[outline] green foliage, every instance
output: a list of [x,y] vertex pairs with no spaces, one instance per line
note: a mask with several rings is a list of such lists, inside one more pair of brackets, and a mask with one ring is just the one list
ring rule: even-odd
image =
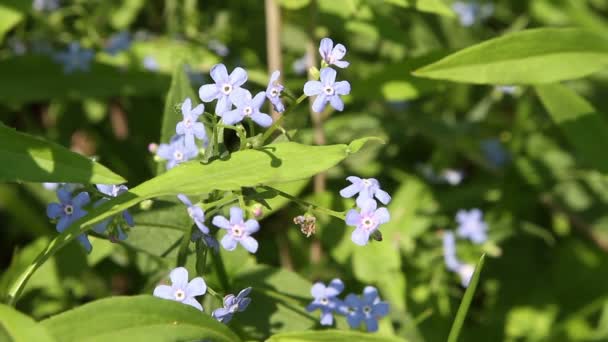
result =
[[2,341],[13,342],[26,342],[31,341],[50,342],[57,341],[57,339],[53,338],[49,331],[29,317],[6,305],[0,303],[0,337]]
[[466,291],[459,307],[447,340],[449,342],[454,342],[458,341],[459,336],[466,317],[475,293],[477,287],[479,282],[481,272],[483,268],[485,257],[486,254],[482,255],[477,264],[474,272],[471,278]]
[[400,339],[392,337],[348,331],[336,330],[326,330],[315,332],[310,331],[276,334],[266,341],[269,342],[292,342],[325,341],[350,341],[373,342],[390,342],[405,341]]

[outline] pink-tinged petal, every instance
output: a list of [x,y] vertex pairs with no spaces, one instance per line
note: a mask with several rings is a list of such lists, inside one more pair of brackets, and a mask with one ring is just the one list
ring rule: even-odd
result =
[[320,319],[320,324],[325,326],[329,326],[333,324],[333,313],[330,311],[326,312],[322,312]]
[[76,239],[80,243],[87,253],[90,253],[92,249],[92,246],[86,234],[79,234]]
[[272,117],[265,113],[262,113],[258,112],[251,115],[251,119],[260,126],[263,127],[267,127],[271,126],[273,122]]
[[220,97],[216,105],[215,112],[217,115],[221,117],[224,113],[230,111],[232,107],[232,103],[230,100],[228,96],[220,96]]
[[231,224],[239,224],[243,222],[243,212],[241,208],[234,206],[230,208],[230,220]]
[[380,208],[376,210],[374,214],[375,220],[380,224],[384,224],[390,221],[390,216],[389,211],[385,208]]
[[199,88],[199,97],[202,101],[206,102],[210,102],[219,97],[220,96],[220,92],[216,84],[206,84],[208,85],[204,85]]
[[363,229],[356,228],[351,235],[351,239],[354,243],[358,245],[363,246],[367,244],[369,240],[369,233]]
[[203,308],[199,302],[194,298],[190,297],[191,298],[186,298],[186,299],[182,301],[182,303],[193,307],[199,310],[199,311],[203,311]]
[[188,297],[194,297],[198,296],[203,295],[205,294],[207,290],[207,286],[204,280],[200,277],[196,277],[189,282],[186,288],[186,292]]
[[258,248],[258,244],[257,240],[252,237],[248,236],[240,240],[241,245],[248,251],[251,253],[256,253],[256,252]]
[[182,288],[182,289],[186,288],[186,287],[188,283],[188,271],[183,267],[178,267],[171,271],[170,276],[170,278],[174,287]]
[[252,103],[254,108],[258,109],[263,105],[266,98],[266,93],[264,92],[258,92],[252,100]]
[[343,111],[344,107],[344,104],[341,98],[335,95],[328,98],[330,98],[330,103],[333,108],[339,111]]
[[184,121],[180,121],[176,126],[176,133],[180,135],[186,134],[185,133],[185,126],[183,122]]
[[54,219],[60,216],[63,212],[63,208],[60,204],[56,203],[50,203],[47,207],[46,213],[49,218]]
[[304,86],[304,94],[307,96],[312,96],[316,95],[321,94],[323,90],[323,86],[321,82],[316,80],[313,80],[306,82]]
[[233,125],[242,121],[244,117],[244,116],[241,109],[237,109],[229,111],[228,111],[222,114],[222,120],[225,124],[229,125]]
[[153,296],[164,299],[173,300],[174,300],[174,291],[172,287],[167,285],[159,285],[154,289]]
[[71,224],[74,220],[70,217],[66,216],[62,216],[57,223],[56,228],[56,230],[60,233],[61,233],[67,229]]
[[361,217],[359,213],[354,209],[352,209],[348,211],[348,212],[345,219],[346,224],[350,226],[356,226],[359,224]]
[[325,105],[327,101],[327,97],[323,94],[321,94],[317,96],[313,103],[312,107],[313,111],[317,113],[321,113],[324,109]]
[[386,205],[387,204],[391,201],[391,196],[386,192],[380,189],[377,189],[375,193],[375,197],[382,203]]
[[351,89],[350,83],[347,81],[340,81],[335,83],[334,84],[334,90],[337,95],[346,95],[350,93]]
[[350,198],[354,196],[356,194],[361,191],[361,184],[360,182],[358,183],[354,183],[350,185],[343,189],[339,192],[342,197],[346,198]]
[[332,52],[333,45],[333,41],[329,38],[323,38],[320,42],[319,48],[319,52],[321,56],[323,59],[327,60]]
[[182,104],[181,107],[181,111],[184,116],[189,114],[191,110],[192,106],[192,103],[190,98],[186,98]]
[[333,85],[335,82],[336,76],[337,74],[335,70],[331,68],[327,67],[320,70],[320,79],[323,84],[329,85]]
[[333,65],[335,65],[335,66],[343,69],[348,67],[350,63],[346,61],[334,61]]
[[201,115],[204,113],[204,104],[200,104],[190,111],[190,113],[194,119],[196,119]]
[[221,84],[227,82],[229,78],[225,65],[221,64],[216,64],[211,68],[210,73],[211,78],[217,83]]
[[258,231],[260,226],[259,225],[258,221],[257,221],[253,219],[250,219],[245,222],[245,231],[250,234],[252,234]]
[[212,220],[212,224],[216,226],[217,227],[224,229],[229,229],[231,228],[231,224],[230,223],[225,217],[221,216],[217,215],[219,216],[215,216]]
[[325,293],[326,287],[323,283],[319,282],[316,282],[311,288],[311,295],[315,298],[321,298],[325,296]]
[[342,44],[336,44],[331,53],[333,58],[337,60],[341,60],[345,55],[347,50],[345,46]]
[[221,242],[222,246],[228,251],[232,251],[236,249],[237,245],[237,241],[234,239],[232,237],[228,232],[222,239]]
[[193,129],[194,137],[195,135],[197,139],[205,141],[206,139],[207,141],[207,135],[204,124],[199,122],[198,122],[194,124]]
[[247,72],[242,68],[238,67],[233,70],[229,77],[230,81],[233,86],[234,87],[238,87],[245,83],[246,82],[248,77]]

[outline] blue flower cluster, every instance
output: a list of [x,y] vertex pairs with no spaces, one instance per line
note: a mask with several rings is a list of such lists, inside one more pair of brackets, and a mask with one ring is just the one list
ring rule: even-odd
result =
[[380,299],[377,289],[371,286],[366,286],[361,296],[352,293],[347,295],[343,301],[337,297],[345,289],[342,280],[335,278],[326,286],[320,282],[314,284],[311,289],[311,294],[314,299],[306,308],[309,312],[317,310],[321,310],[320,325],[328,326],[332,325],[334,319],[333,315],[337,314],[345,316],[350,327],[356,329],[364,322],[368,332],[374,332],[378,330],[378,320],[387,315],[389,311],[389,304]]
[[481,5],[477,3],[473,2],[466,2],[458,1],[453,3],[452,8],[458,16],[461,25],[465,27],[469,27],[473,25],[477,22],[485,19],[489,17],[493,14],[494,10],[493,4],[485,4]]
[[356,227],[351,236],[352,241],[357,244],[362,246],[367,244],[371,235],[378,229],[379,225],[386,223],[390,220],[390,215],[387,209],[383,207],[377,208],[376,198],[381,203],[386,205],[391,201],[391,197],[388,193],[381,189],[378,181],[374,178],[364,179],[354,176],[346,177],[352,184],[341,190],[340,195],[345,198],[350,198],[358,194],[356,203],[360,210],[351,209],[347,214],[345,220],[347,225]]

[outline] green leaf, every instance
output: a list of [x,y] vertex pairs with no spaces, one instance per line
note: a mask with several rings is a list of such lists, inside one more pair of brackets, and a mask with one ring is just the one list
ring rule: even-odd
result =
[[423,12],[431,13],[444,16],[450,17],[454,17],[455,15],[451,8],[442,0],[387,0],[386,2],[397,6],[406,8],[409,7],[413,7],[417,10]]
[[608,125],[601,115],[587,101],[565,86],[558,84],[537,86],[536,90],[541,100],[547,111],[553,120],[560,128],[568,140],[574,147],[583,163],[594,168],[604,173],[608,173],[608,159],[605,158],[605,147],[604,143],[608,143]]
[[97,163],[83,156],[73,152],[55,143],[38,138],[31,135],[19,132],[0,123],[0,165],[4,165],[0,171],[0,182],[19,182],[23,181],[38,182],[65,182],[76,183],[117,184],[126,182],[123,178]]
[[455,342],[457,341],[467,313],[471,303],[477,286],[479,281],[480,276],[483,266],[485,258],[485,254],[483,254],[479,260],[475,269],[475,270],[458,310],[447,340],[449,342]]
[[457,52],[429,65],[415,71],[415,76],[459,82],[481,84],[530,84],[549,83],[558,81],[583,77],[602,69],[608,64],[608,41],[600,35],[586,30],[573,28],[541,28],[521,31],[492,39]]
[[25,16],[25,12],[30,8],[27,7],[31,6],[31,2],[26,1],[12,0],[4,0],[0,5],[0,44],[3,39],[5,34],[9,31],[22,20]]
[[324,330],[320,331],[309,331],[285,333],[275,335],[268,339],[267,342],[302,342],[329,341],[333,342],[346,341],[351,342],[355,341],[360,342],[402,342],[406,340],[395,337],[359,332],[343,330]]
[[10,342],[27,342],[31,341],[42,342],[51,342],[55,340],[46,329],[29,317],[6,305],[0,303],[0,340]]
[[161,299],[146,295],[131,297],[115,297],[92,302],[40,322],[59,341],[136,341],[140,340],[151,341],[203,340],[208,339],[215,341],[240,341],[240,339],[225,326],[214,319],[210,315],[204,314],[192,307],[173,301]]
[[301,9],[309,5],[310,1],[311,0],[279,0],[280,7],[281,6],[289,10],[296,10]]

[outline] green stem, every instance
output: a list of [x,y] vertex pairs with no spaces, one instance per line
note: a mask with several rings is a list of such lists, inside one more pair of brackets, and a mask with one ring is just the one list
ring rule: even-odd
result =
[[345,216],[346,216],[344,212],[340,212],[328,209],[300,199],[296,197],[275,188],[268,186],[261,186],[268,190],[274,191],[281,196],[290,200],[301,206],[306,209],[311,209],[316,212],[323,213],[337,218],[345,221]]
[[213,296],[219,299],[219,300],[223,302],[223,296],[216,291],[211,288],[212,287],[207,286],[207,292],[211,294]]
[[307,97],[305,94],[302,94],[295,102],[292,106],[285,111],[273,124],[263,135],[261,141],[261,145],[264,145],[266,142],[274,132],[274,131],[278,129],[284,118],[288,113],[292,111],[300,105]]
[[190,241],[190,237],[191,237],[194,230],[195,225],[192,225],[192,226],[189,231],[186,232],[182,238],[179,250],[177,260],[176,267],[183,266],[185,265],[188,253],[188,248]]
[[213,263],[222,287],[224,291],[228,291],[230,287],[230,283],[228,277],[220,252],[213,254]]

